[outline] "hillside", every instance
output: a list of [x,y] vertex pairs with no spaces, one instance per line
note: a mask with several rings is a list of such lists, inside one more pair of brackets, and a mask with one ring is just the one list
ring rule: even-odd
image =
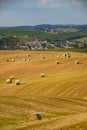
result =
[[[37,25],[32,27],[30,26],[12,27],[7,27],[0,28],[0,50],[14,50],[18,49],[25,50],[45,50],[49,49],[66,48],[87,48],[87,42],[83,41],[85,40],[87,36],[87,32],[83,29],[85,28],[85,29],[87,28],[86,25],[53,25],[48,25],[42,24],[44,25]],[[48,28],[47,30],[45,29]]]
[[53,33],[45,32],[41,31],[37,31],[33,30],[35,31],[30,30],[26,30],[16,29],[0,29],[0,35],[3,36],[18,36],[16,37],[25,36],[33,36],[31,37],[35,36],[40,39],[42,39],[47,40],[45,39],[54,40],[63,40],[74,39],[82,37],[86,37],[87,35],[87,33],[85,32],[65,32],[57,34]]
[[83,37],[83,38],[76,39],[77,41],[82,42],[87,44],[87,37]]
[[13,29],[17,29],[28,30],[32,30],[43,31],[47,30],[52,31],[50,30],[57,31],[57,28],[59,32],[59,29],[69,29],[67,30],[66,31],[66,32],[71,30],[72,29],[76,29],[72,31],[76,32],[80,32],[78,31],[83,32],[87,32],[87,25],[76,25],[72,24],[62,25],[57,25],[45,24],[40,24],[42,25],[27,26],[22,26],[8,27],[0,27],[2,29],[10,29],[8,28]]
[[65,32],[56,34],[56,33],[40,31],[30,30],[13,29],[0,29],[0,49],[3,50],[12,50],[10,49],[14,50],[18,49],[29,50],[45,50],[49,49],[66,48],[86,48],[87,46],[87,44],[78,40],[79,39],[87,37],[87,33],[85,32]]
[[[36,129],[43,130],[61,130],[59,129],[68,130],[85,130],[87,127],[87,91],[86,87],[87,83],[87,54],[85,53],[73,52],[66,52],[42,51],[0,51],[0,130],[30,130],[38,130]],[[12,83],[10,84],[6,84],[6,79],[8,79],[10,75],[14,75],[14,79]],[[37,119],[34,113],[40,113],[42,117],[41,121],[37,120]],[[15,82],[16,78],[20,80],[21,84],[17,86],[16,87]],[[68,54],[68,53],[72,56],[70,58],[66,57],[63,56],[64,53]],[[76,59],[77,60],[81,61],[80,62],[79,64],[75,64]],[[40,75],[42,73],[46,74],[44,75],[46,76],[42,78]],[[56,63],[57,59],[61,63],[57,64]],[[15,61],[13,62],[12,60],[14,57]],[[24,61],[24,58],[26,58],[26,61]],[[43,60],[43,56],[45,57]]]

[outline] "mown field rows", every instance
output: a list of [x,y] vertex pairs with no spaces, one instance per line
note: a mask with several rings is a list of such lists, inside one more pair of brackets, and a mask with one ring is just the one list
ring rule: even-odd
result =
[[[65,53],[68,54],[68,53],[72,56],[70,58],[62,56],[65,52],[37,51],[0,51],[0,130],[38,130],[36,129],[43,130],[61,130],[59,129],[68,130],[86,130],[87,126],[86,124],[87,120],[86,118],[87,116],[87,85],[87,55],[86,53],[67,52]],[[13,82],[9,84],[6,83],[6,79],[13,75],[14,77]],[[40,113],[42,117],[40,121],[36,118],[35,113]],[[15,80],[16,80],[19,79],[21,84],[17,86],[16,84],[15,86]],[[79,60],[79,64],[75,64],[75,60]],[[41,73],[44,73],[45,77],[41,77]],[[56,61],[59,61],[59,64],[56,64]],[[13,63],[12,59],[16,59]],[[26,58],[26,60],[23,59]]]

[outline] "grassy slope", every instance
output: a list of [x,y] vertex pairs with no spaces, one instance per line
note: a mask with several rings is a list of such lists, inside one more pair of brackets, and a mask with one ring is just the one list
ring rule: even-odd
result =
[[[87,114],[87,91],[86,87],[87,83],[87,54],[85,53],[80,53],[70,52],[71,56],[71,58],[65,58],[61,56],[65,53],[61,52],[56,52],[28,51],[0,51],[0,130],[30,130],[38,130],[36,129],[43,130],[57,130],[62,127],[63,129],[64,130],[68,129],[69,130],[81,130],[79,129],[85,130],[86,126],[87,118],[86,120]],[[14,75],[15,79],[19,79],[21,80],[21,84],[20,86],[16,86],[14,82],[14,80],[12,84],[6,84],[5,81],[10,75]],[[42,121],[38,121],[34,115],[33,112],[40,112],[42,116],[43,120]],[[28,59],[27,53],[31,55],[31,60],[29,61],[23,61],[21,60],[25,57]],[[60,64],[56,65],[55,63],[57,59],[57,55],[60,55],[59,62],[60,60]],[[9,59],[11,61],[12,58],[15,58],[16,62],[6,62],[6,59]],[[42,78],[40,76],[41,72],[45,73],[46,77]],[[74,64],[75,60],[80,60],[80,64]],[[42,56],[46,57],[43,61]],[[15,57],[15,54],[17,54],[17,57]]]
[[87,44],[87,37],[85,37],[83,38],[77,39],[77,41],[82,42],[86,42]]
[[56,40],[65,40],[69,38],[71,38],[75,39],[75,37],[81,36],[85,37],[83,36],[87,36],[87,33],[83,32],[67,32],[60,34],[48,33],[40,31],[34,31],[26,30],[12,29],[0,29],[0,34],[3,34],[7,36],[15,36],[13,35],[19,36],[23,36],[27,35],[31,36],[35,36],[42,39],[49,39],[53,40],[51,39]]

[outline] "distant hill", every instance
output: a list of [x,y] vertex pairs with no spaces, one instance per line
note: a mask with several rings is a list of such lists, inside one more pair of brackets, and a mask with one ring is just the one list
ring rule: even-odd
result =
[[51,31],[49,30],[54,29],[55,32],[55,29],[64,28],[62,29],[69,28],[67,29],[72,29],[72,28],[77,30],[78,31],[83,31],[81,32],[86,31],[87,33],[87,25],[76,25],[72,24],[62,25],[58,25],[44,24],[40,24],[42,25],[28,26],[21,26],[7,27],[0,27],[0,29],[14,28],[17,29],[29,30],[33,30],[42,31],[48,30]]
[[58,25],[42,24],[43,25],[30,26],[26,26],[8,27],[1,27],[0,30],[0,49],[27,49],[29,50],[36,49],[34,50],[39,49],[45,50],[44,49],[68,48],[78,48],[78,47],[82,48],[86,48],[87,46],[87,25]]

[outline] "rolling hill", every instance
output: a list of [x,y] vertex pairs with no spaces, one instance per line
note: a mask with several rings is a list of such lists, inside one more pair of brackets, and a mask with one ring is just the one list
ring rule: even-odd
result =
[[87,32],[87,25],[78,25],[72,24],[60,25],[54,24],[56,25],[48,24],[39,24],[41,25],[28,26],[24,25],[26,26],[20,26],[6,27],[0,27],[0,29],[17,29],[28,30],[32,30],[43,31],[49,29],[47,30],[55,29],[53,30],[58,29],[62,29],[60,28],[65,29],[67,28],[68,29],[73,29],[71,28],[76,29],[76,32],[80,31],[81,32]]
[[7,29],[0,29],[0,35],[5,37],[9,36],[13,36],[20,37],[20,38],[24,36],[30,36],[35,37],[39,39],[46,40],[47,39],[52,40],[56,40],[54,41],[59,40],[71,40],[80,38],[85,37],[87,36],[87,33],[85,32],[65,32],[57,34],[53,33],[40,31],[33,30],[29,30],[15,29],[9,28]]
[[[32,27],[30,26],[12,27],[4,27],[0,28],[0,49],[5,50],[9,50],[13,49],[13,50],[17,49],[30,50],[42,50],[49,49],[66,48],[77,48],[81,47],[82,48],[86,48],[87,46],[86,42],[83,42],[85,41],[80,39],[86,39],[87,35],[87,33],[85,29],[83,28],[87,29],[86,28],[86,25],[53,25],[46,25],[42,24],[44,25],[37,25]],[[45,29],[48,27],[48,30]],[[78,30],[81,29],[82,29],[84,30]]]

